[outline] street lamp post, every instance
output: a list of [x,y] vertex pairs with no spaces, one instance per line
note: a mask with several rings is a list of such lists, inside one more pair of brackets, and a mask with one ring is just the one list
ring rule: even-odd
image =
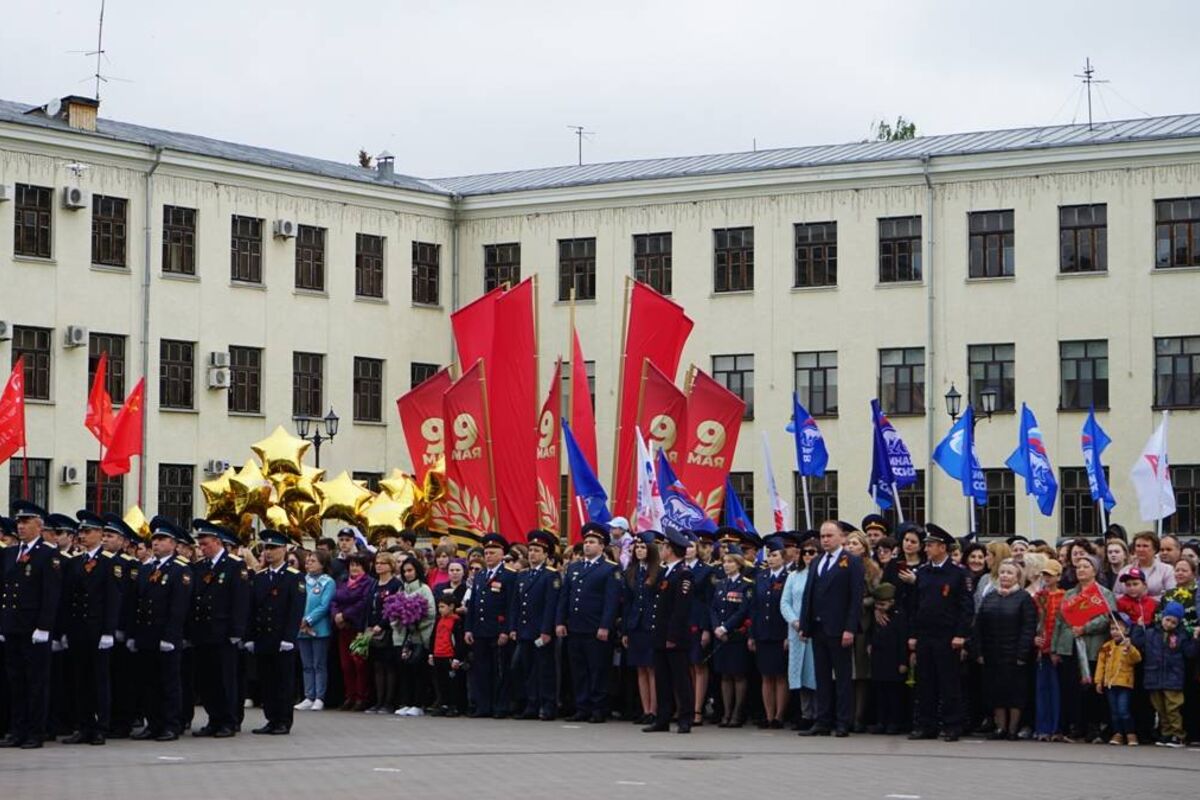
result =
[[[998,392],[994,387],[988,386],[981,391],[980,396],[981,411],[989,423],[995,410]],[[947,413],[955,423],[960,416],[962,398],[952,382],[950,389],[944,396]],[[968,520],[968,533],[973,533],[975,526],[974,499],[968,496],[967,500]],[[972,442],[974,439],[974,430],[979,418],[977,414],[972,416]],[[964,453],[964,457],[970,459],[971,453]]]
[[[321,445],[325,442],[332,442],[338,431],[340,419],[331,408],[323,420],[305,416],[298,416],[294,418],[297,434],[300,438],[312,443],[314,447],[315,461],[315,466],[320,468],[320,453]],[[313,426],[313,422],[323,422],[324,434],[323,436],[320,425]]]

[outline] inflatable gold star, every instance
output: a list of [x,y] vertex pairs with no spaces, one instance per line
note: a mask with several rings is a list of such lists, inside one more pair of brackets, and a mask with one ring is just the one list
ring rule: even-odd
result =
[[393,499],[404,505],[412,505],[419,497],[422,489],[417,485],[415,477],[395,467],[387,478],[381,479],[379,483],[381,488],[385,492]]
[[260,460],[264,474],[288,473],[298,475],[302,473],[301,462],[310,445],[308,441],[292,436],[281,426],[277,426],[270,436],[250,446]]
[[320,519],[338,519],[354,523],[360,515],[363,506],[373,497],[372,493],[358,485],[353,481],[348,472],[344,471],[331,481],[320,481],[313,483],[320,500]]
[[368,502],[362,509],[362,518],[364,522],[367,536],[373,543],[377,543],[382,537],[398,535],[403,528],[403,517],[409,507],[393,499],[386,494],[380,493]]
[[142,540],[148,540],[150,533],[150,528],[149,523],[143,512],[138,505],[132,505],[125,513],[123,520]]
[[229,478],[233,499],[234,512],[239,515],[250,514],[264,515],[270,500],[272,485],[264,476],[258,465],[252,460],[248,460],[240,470]]
[[208,481],[201,482],[200,485],[206,504],[205,518],[211,519],[231,513],[233,509],[233,500],[230,479],[237,473],[231,467],[218,477]]

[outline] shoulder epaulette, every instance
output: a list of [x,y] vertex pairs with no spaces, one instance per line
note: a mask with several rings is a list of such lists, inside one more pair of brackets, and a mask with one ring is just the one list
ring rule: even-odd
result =
[[244,560],[239,556],[227,552],[225,556],[232,561],[240,563]]
[[121,559],[128,561],[136,562],[138,560],[126,553],[122,552],[119,555]]
[[265,567],[260,567],[259,569],[255,570],[255,574],[261,574],[266,572],[269,571],[269,568],[264,566]]
[[101,553],[102,557],[108,558],[110,559],[115,558],[113,554],[107,551],[102,550]]
[[291,574],[296,575],[300,574],[299,570],[290,566],[286,568],[287,573]]
[[605,559],[606,563],[607,563],[613,566],[619,566],[618,562],[611,560],[606,557]]
[[755,582],[751,577],[747,576],[742,576],[742,581],[746,583],[749,583],[753,584]]
[[191,566],[190,562],[180,557],[175,557],[174,562],[182,566]]

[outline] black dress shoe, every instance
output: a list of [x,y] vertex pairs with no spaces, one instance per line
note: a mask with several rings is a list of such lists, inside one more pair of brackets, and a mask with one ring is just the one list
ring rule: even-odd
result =
[[272,726],[268,733],[271,735],[290,735],[290,728],[281,724]]
[[112,731],[108,734],[108,738],[113,739],[126,739],[130,738],[130,731],[125,729],[120,730]]
[[271,734],[274,726],[268,723],[261,727],[252,730],[252,733],[258,735],[266,735]]
[[468,714],[469,718],[475,719],[488,718],[492,716],[490,713],[484,713],[479,711],[475,711]]
[[32,738],[26,740],[20,745],[20,749],[41,749],[43,746],[43,742],[38,738]]
[[835,738],[846,738],[849,734],[847,730],[843,728],[839,728],[835,730],[834,735]]
[[799,732],[798,736],[828,736],[831,732],[829,728],[814,725],[814,726],[804,731]]
[[770,721],[769,726],[770,729],[783,729],[784,725],[782,721],[777,719]]
[[937,739],[936,733],[920,730],[916,730],[909,734],[907,738],[910,740],[933,740]]
[[107,744],[104,736],[100,734],[95,734],[86,742],[90,745],[97,746],[101,746]]
[[527,710],[522,713],[517,719],[524,720],[530,720],[537,719],[539,715],[536,711],[532,710]]
[[689,734],[692,728],[696,723],[688,724],[686,723],[677,725],[677,734]]
[[954,742],[959,741],[960,735],[958,731],[948,730],[943,733],[942,740],[946,742]]
[[593,724],[597,724],[606,723],[608,720],[606,715],[597,713],[592,715],[588,718],[588,722]]
[[158,735],[148,727],[147,727],[131,735],[130,739],[137,741],[144,741],[153,739]]
[[82,744],[90,740],[89,736],[85,735],[82,731],[79,731],[63,739],[61,743],[65,745],[69,745]]
[[495,712],[492,716],[493,719],[501,720],[506,719],[510,716],[508,713],[502,712]]
[[656,723],[642,728],[642,732],[650,733],[657,732],[669,732],[669,725]]
[[212,733],[213,738],[230,738],[235,736],[235,732],[230,728],[219,728]]
[[586,722],[589,718],[589,714],[582,712],[578,712],[574,714],[569,718],[569,722]]
[[179,733],[172,731],[165,731],[154,737],[154,740],[158,742],[164,742],[179,740]]
[[23,740],[10,734],[1,739],[0,740],[0,748],[12,748],[19,747]]
[[210,725],[206,725],[201,728],[192,730],[191,735],[198,738],[207,737],[211,737],[215,735],[215,731]]

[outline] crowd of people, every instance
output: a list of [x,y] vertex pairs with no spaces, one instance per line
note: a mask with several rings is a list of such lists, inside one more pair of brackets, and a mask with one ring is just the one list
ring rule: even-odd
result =
[[[375,547],[351,524],[307,550],[277,531],[263,531],[250,547],[220,525],[196,519],[188,529],[156,516],[145,540],[115,515],[56,515],[22,501],[0,523],[0,652],[9,686],[0,708],[0,747],[35,748],[60,736],[65,744],[102,744],[113,737],[173,741],[181,735],[227,737],[238,734],[247,705],[261,705],[266,721],[255,734],[285,735],[300,712],[332,711],[410,717],[427,715],[639,723],[645,732],[689,732],[696,726],[790,728],[805,736],[872,734],[953,741],[962,736],[1178,747],[1200,739],[1196,588],[1200,543],[1110,526],[1102,540],[1032,541],[1020,535],[985,543],[955,538],[937,525],[902,524],[893,531],[883,517],[869,514],[858,526],[830,519],[816,530],[759,536],[737,530],[633,532],[623,519],[585,526],[580,543],[563,548],[556,535],[534,530],[519,544],[491,532],[465,554],[449,542],[425,549],[411,530]],[[198,704],[207,718],[192,723]]]

